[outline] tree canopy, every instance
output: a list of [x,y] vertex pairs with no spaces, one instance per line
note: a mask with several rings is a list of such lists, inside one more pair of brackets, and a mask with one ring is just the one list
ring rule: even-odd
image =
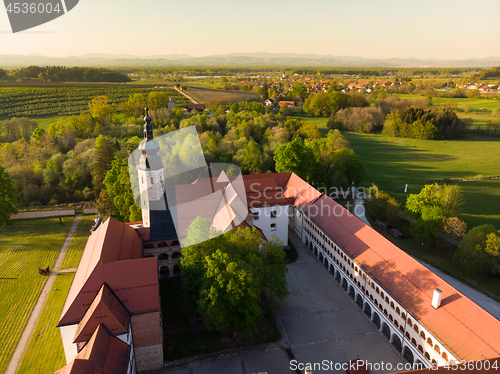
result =
[[[243,229],[239,228],[235,233],[229,232],[206,241],[183,248],[180,264],[184,290],[190,300],[195,302],[207,328],[222,331],[251,331],[255,329],[258,318],[263,312],[263,303],[264,299],[272,308],[277,308],[279,301],[288,296],[286,277],[285,255],[280,242],[273,240],[264,243],[258,231],[250,228]],[[200,217],[191,224],[203,230],[210,226],[209,222],[205,224]],[[187,236],[195,236],[199,234],[198,229],[194,228]]]
[[18,204],[17,197],[18,193],[14,181],[10,176],[3,166],[0,166],[0,224],[5,225],[9,220],[11,215],[18,213]]
[[[412,223],[411,228],[413,233],[417,239],[430,244],[434,243],[440,235],[446,232],[451,236],[452,242],[463,233],[464,223],[456,217],[460,212],[463,200],[460,187],[456,185],[439,185],[436,183],[425,185],[422,189],[419,194],[410,194],[407,199],[406,204],[406,212],[412,216],[416,221]],[[455,216],[456,220],[451,221],[448,219]]]
[[472,274],[487,275],[491,273],[499,273],[500,267],[499,248],[500,250],[500,239],[498,233],[493,225],[482,225],[475,227],[468,231],[461,241],[459,246],[453,257],[453,261],[467,273]]
[[117,218],[125,222],[133,222],[142,220],[141,208],[135,203],[134,196],[131,188],[129,171],[127,158],[126,160],[115,155],[115,157],[111,164],[111,169],[106,174],[106,176],[103,182],[106,188],[110,201],[118,212]]

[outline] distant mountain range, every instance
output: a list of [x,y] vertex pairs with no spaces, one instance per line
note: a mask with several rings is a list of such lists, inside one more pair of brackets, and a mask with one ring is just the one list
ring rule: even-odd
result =
[[70,66],[115,67],[146,66],[268,66],[313,67],[485,67],[500,66],[500,57],[475,58],[458,60],[427,59],[411,58],[394,58],[384,59],[366,58],[354,56],[340,56],[305,54],[257,52],[255,53],[239,53],[194,57],[184,54],[138,56],[126,54],[114,55],[110,54],[92,53],[80,56],[52,57],[32,54],[28,55],[0,55],[0,67],[10,68],[33,65],[47,66],[47,65]]

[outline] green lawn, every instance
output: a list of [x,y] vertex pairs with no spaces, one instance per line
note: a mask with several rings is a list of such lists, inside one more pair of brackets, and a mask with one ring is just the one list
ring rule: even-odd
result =
[[63,367],[66,363],[62,341],[59,329],[56,326],[74,275],[74,273],[66,273],[57,276],[53,288],[50,292],[39,319],[27,347],[20,364],[17,374],[31,373],[44,374],[51,374]]
[[38,275],[38,267],[52,267],[72,223],[75,217],[62,217],[63,226],[59,224],[59,218],[13,221],[10,226],[0,226],[0,324],[1,328],[0,333],[0,374],[4,373],[19,338],[47,278]]
[[77,228],[61,266],[61,270],[62,269],[74,268],[78,266],[81,257],[87,241],[90,234],[90,229],[94,223],[94,215],[86,215],[88,216],[83,216],[78,224]]
[[[407,194],[404,193],[405,184],[408,184],[408,193],[418,193],[425,183],[446,178],[454,179],[469,178],[481,174],[487,176],[500,175],[500,164],[498,157],[500,153],[500,139],[477,136],[469,136],[465,139],[445,141],[407,139],[403,138],[392,138],[377,134],[362,134],[346,132],[344,136],[349,140],[354,150],[362,159],[365,170],[365,178],[362,184],[368,186],[375,183],[382,189],[398,199],[401,203],[405,202]],[[497,209],[500,205],[500,180],[474,181],[459,183],[463,188],[465,202],[462,218],[469,224],[469,228],[479,224],[491,223],[500,228],[500,214]]]
[[59,115],[55,115],[51,116],[48,116],[32,118],[31,119],[37,123],[39,128],[41,128],[47,131],[50,125],[58,120],[63,120],[63,121],[68,118],[69,118],[69,116]]
[[305,115],[294,115],[296,116],[291,116],[292,118],[300,120],[306,123],[312,123],[316,125],[320,131],[322,135],[322,136],[326,136],[327,132],[328,134],[329,129],[327,128],[328,118],[324,117],[312,117]]

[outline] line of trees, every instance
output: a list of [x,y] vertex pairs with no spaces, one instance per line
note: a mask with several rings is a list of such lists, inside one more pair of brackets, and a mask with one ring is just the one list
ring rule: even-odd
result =
[[126,75],[117,71],[115,71],[103,68],[79,67],[44,66],[46,67],[36,66],[30,66],[11,71],[10,76],[17,78],[35,78],[43,81],[60,82],[128,82],[132,80]]
[[383,133],[390,136],[423,139],[447,139],[460,138],[466,136],[466,126],[464,122],[458,118],[456,112],[448,109],[444,110],[427,110],[415,107],[405,108],[392,111],[387,117],[383,129]]

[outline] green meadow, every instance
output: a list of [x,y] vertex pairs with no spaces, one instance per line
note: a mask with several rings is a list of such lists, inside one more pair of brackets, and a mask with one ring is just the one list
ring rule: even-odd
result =
[[[362,184],[368,186],[375,183],[383,190],[394,196],[403,204],[410,193],[418,193],[425,184],[436,180],[473,178],[479,175],[488,176],[500,176],[500,139],[480,136],[469,136],[465,139],[445,141],[392,138],[379,134],[344,133],[345,138],[349,140],[355,152],[361,157],[365,170],[365,178]],[[490,223],[500,228],[500,179],[494,180],[480,180],[460,182],[465,200],[461,218],[467,222],[470,228],[477,225]],[[403,191],[408,183],[407,194]]]
[[44,374],[51,374],[63,367],[66,363],[60,330],[56,326],[72,281],[74,277],[74,273],[64,273],[57,275],[53,288],[49,294],[40,316],[19,366],[17,374],[31,373]]
[[61,226],[58,218],[38,219],[13,221],[9,226],[0,226],[0,326],[4,327],[0,331],[0,373],[4,373],[11,356],[34,306],[48,277],[38,275],[38,268],[52,267],[75,217],[63,217]]

